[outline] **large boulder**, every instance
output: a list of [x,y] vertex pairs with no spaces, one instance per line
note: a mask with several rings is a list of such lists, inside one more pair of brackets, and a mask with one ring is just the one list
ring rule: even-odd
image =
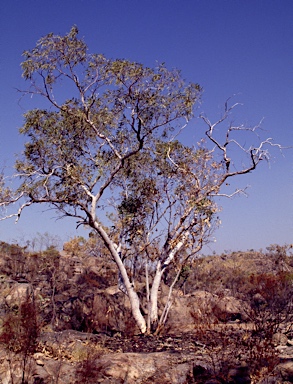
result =
[[[173,303],[170,311],[167,323],[167,328],[170,328],[170,332],[188,332],[192,331],[196,327],[197,323],[200,323],[207,316],[211,318],[212,314],[212,304],[214,299],[212,294],[208,292],[204,291],[196,291],[191,294],[185,295],[180,296],[175,294],[173,299]],[[162,303],[165,304],[168,296],[162,297]]]
[[167,353],[145,353],[141,354],[131,353],[118,354],[110,355],[106,355],[101,358],[99,362],[101,375],[105,379],[100,383],[119,383],[123,382],[128,384],[149,383],[163,383],[167,384],[176,383],[186,383],[186,380],[191,368],[190,363],[184,362],[178,364],[174,364],[174,356]]
[[248,314],[248,309],[244,302],[235,298],[235,297],[231,296],[217,297],[214,294],[213,306],[212,310],[217,319],[223,322],[239,320],[242,321],[247,321],[248,317],[247,312]]
[[277,370],[279,373],[279,374],[283,380],[292,383],[293,381],[293,359],[291,359],[287,361],[278,365]]
[[[199,290],[190,294],[184,295],[174,295],[172,305],[167,322],[167,326],[171,332],[189,332],[195,329],[196,325],[208,322],[213,323],[219,321],[223,322],[239,320],[240,321],[247,321],[249,311],[245,303],[231,296],[219,296],[205,291]],[[161,302],[164,306],[167,300],[167,295],[162,297]]]
[[18,283],[16,282],[11,285],[5,297],[5,302],[10,308],[14,307],[18,307],[22,304],[26,302],[32,294],[32,288],[30,284],[28,283]]

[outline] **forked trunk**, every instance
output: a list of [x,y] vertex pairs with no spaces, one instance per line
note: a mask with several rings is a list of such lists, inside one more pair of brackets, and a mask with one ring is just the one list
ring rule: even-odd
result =
[[[179,241],[173,249],[169,251],[168,255],[163,263],[159,260],[157,264],[156,270],[151,290],[150,303],[150,315],[149,313],[150,321],[151,331],[156,331],[158,324],[158,294],[163,274],[168,266],[173,260],[175,256],[180,250],[183,246],[189,234],[188,230],[183,237],[181,241]],[[163,321],[165,321],[170,308],[169,308],[166,314]],[[172,292],[172,286],[170,293]],[[161,327],[164,324],[160,324]]]
[[129,279],[127,272],[119,254],[113,242],[109,238],[107,234],[104,230],[99,224],[100,223],[95,222],[94,227],[103,239],[107,247],[111,253],[115,261],[120,273],[123,280],[126,291],[129,298],[131,307],[132,313],[137,325],[142,333],[145,333],[147,329],[145,319],[142,314],[140,308],[140,301],[138,296],[134,289],[134,288]]

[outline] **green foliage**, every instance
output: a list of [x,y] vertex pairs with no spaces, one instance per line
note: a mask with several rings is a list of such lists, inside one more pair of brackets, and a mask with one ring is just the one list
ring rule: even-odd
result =
[[[25,123],[20,132],[30,138],[25,146],[24,157],[16,162],[16,168],[19,172],[23,181],[19,191],[25,195],[30,202],[47,202],[62,213],[81,218],[81,211],[85,212],[87,217],[92,201],[91,196],[97,193],[101,197],[106,187],[111,185],[121,196],[118,206],[126,213],[124,205],[131,199],[140,205],[136,212],[142,222],[154,215],[157,204],[164,201],[166,197],[159,196],[171,170],[173,174],[174,190],[178,198],[184,197],[179,185],[186,184],[186,191],[192,184],[192,179],[188,185],[186,180],[176,180],[176,170],[165,156],[155,152],[155,148],[165,145],[165,153],[169,144],[175,159],[180,156],[180,164],[192,164],[192,149],[184,146],[177,141],[172,142],[173,131],[192,116],[194,103],[198,100],[201,89],[198,84],[186,84],[177,70],[168,71],[163,64],[153,69],[145,67],[141,64],[124,60],[110,60],[101,55],[89,54],[85,43],[78,38],[78,30],[75,26],[68,34],[62,37],[50,34],[40,39],[35,48],[24,52],[23,75],[32,85],[29,92],[37,93],[46,98],[53,108],[49,109],[35,109],[25,113]],[[61,101],[57,89],[61,80],[68,84],[73,96]],[[131,196],[125,196],[125,189],[130,190]],[[199,156],[194,156],[202,163]],[[91,219],[86,220],[91,226]]]
[[[19,200],[21,204],[18,212],[9,216],[19,218],[23,210],[33,204],[47,204],[61,216],[75,217],[78,225],[85,225],[98,234],[108,255],[116,261],[122,281],[121,289],[127,292],[131,302],[132,312],[142,332],[146,331],[146,323],[132,280],[138,265],[149,264],[153,282],[151,305],[156,308],[158,290],[162,276],[168,266],[178,263],[183,265],[196,254],[209,239],[212,232],[220,222],[217,213],[220,209],[215,199],[228,178],[247,173],[255,169],[259,162],[268,155],[265,145],[271,144],[271,139],[261,142],[258,148],[250,147],[246,149],[238,143],[234,135],[240,132],[256,130],[229,124],[222,134],[215,134],[216,126],[224,123],[237,103],[230,107],[226,101],[224,115],[214,125],[204,115],[200,115],[207,128],[202,133],[206,140],[200,138],[198,142],[185,144],[180,139],[180,134],[194,114],[194,108],[201,95],[201,88],[198,84],[187,83],[176,69],[169,70],[162,64],[152,68],[124,59],[109,59],[102,55],[90,53],[85,42],[78,37],[78,30],[75,25],[67,35],[61,36],[51,33],[39,40],[34,48],[23,53],[24,60],[22,64],[23,76],[30,86],[24,93],[41,97],[44,107],[30,110],[24,115],[24,124],[20,131],[28,140],[15,165],[20,187],[13,193],[3,185],[3,175],[0,179],[0,207]],[[231,161],[235,154],[235,147],[246,156],[247,162],[241,161],[239,168]],[[157,308],[150,311],[153,323],[157,322]],[[158,263],[154,273],[154,258]]]
[[60,63],[66,67],[72,66],[74,67],[85,61],[87,47],[82,41],[77,39],[78,30],[76,26],[73,26],[69,34],[62,38],[59,36],[55,36],[51,33],[40,39],[35,48],[31,51],[25,51],[23,54],[26,60],[22,63],[23,75],[24,79],[32,79],[33,73],[36,71],[42,71],[48,73],[45,78],[48,85],[57,80],[56,79],[53,72],[59,69]]

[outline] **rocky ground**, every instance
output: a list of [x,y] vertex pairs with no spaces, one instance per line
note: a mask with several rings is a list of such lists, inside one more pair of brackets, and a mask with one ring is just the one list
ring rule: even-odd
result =
[[[55,254],[56,258],[34,255],[28,258],[13,247],[13,257],[7,252],[0,259],[0,309],[1,313],[0,330],[0,384],[71,384],[88,383],[119,384],[174,384],[179,383],[220,384],[273,384],[293,382],[293,338],[292,287],[293,265],[292,259],[286,259],[282,265],[276,263],[276,258],[269,258],[256,252],[202,259],[189,270],[195,273],[180,287],[174,289],[173,303],[166,326],[161,335],[139,335],[129,315],[129,301],[115,286],[116,273],[108,263],[96,264],[96,258],[87,259],[87,263],[81,258]],[[164,305],[168,292],[168,275],[160,290],[160,303]]]
[[[262,383],[293,383],[293,340],[277,334],[273,349],[263,348],[260,355],[253,349],[249,350],[242,347],[249,345],[249,339],[245,344],[233,343],[231,336],[236,333],[233,324],[229,332],[229,346],[223,342],[223,330],[215,330],[205,333],[206,344],[199,340],[199,334],[195,332],[178,335],[146,336],[138,335],[131,337],[125,337],[118,333],[113,336],[102,334],[88,334],[71,330],[60,332],[46,332],[41,334],[38,341],[37,352],[27,359],[25,370],[25,381],[21,381],[24,361],[23,355],[11,353],[7,355],[7,351],[1,350],[0,355],[0,377],[3,383],[27,383],[31,384],[42,383],[76,384],[81,383],[125,383],[129,384],[142,383],[148,384],[153,383],[164,384],[180,383],[184,384],[191,383]],[[261,371],[255,370],[255,360],[267,359]],[[243,329],[242,338],[247,334]],[[225,330],[225,335],[228,331],[229,325]],[[245,355],[253,352],[253,356]]]

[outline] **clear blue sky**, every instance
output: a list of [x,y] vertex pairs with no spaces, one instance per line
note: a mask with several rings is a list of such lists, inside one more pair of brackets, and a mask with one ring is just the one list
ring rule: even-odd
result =
[[[22,124],[22,115],[27,108],[34,108],[33,100],[21,101],[15,88],[25,88],[20,67],[22,51],[32,48],[40,37],[50,32],[64,34],[69,31],[72,25],[76,24],[92,52],[101,53],[113,58],[125,58],[153,66],[158,62],[165,62],[167,66],[179,68],[188,81],[197,82],[204,88],[203,102],[199,111],[205,111],[213,120],[220,116],[222,103],[231,95],[237,94],[235,100],[245,104],[236,114],[237,120],[251,124],[255,124],[264,118],[263,126],[265,133],[284,145],[293,145],[293,0],[90,0],[9,0],[0,2],[0,131],[1,135],[0,166],[7,165],[6,173],[13,172],[9,168],[14,163],[14,154],[22,151],[23,139],[18,134],[18,129]],[[250,184],[249,196],[222,201],[223,210],[221,214],[222,226],[215,234],[217,240],[207,251],[259,249],[274,243],[282,244],[293,243],[293,150],[284,151],[284,157],[274,150],[270,165],[262,164],[258,170],[236,181],[243,187]],[[0,222],[0,240],[7,241],[33,237],[36,232],[58,234],[64,240],[76,234],[74,220],[55,220],[53,212],[45,212],[40,207],[27,211],[16,226],[12,221]]]

